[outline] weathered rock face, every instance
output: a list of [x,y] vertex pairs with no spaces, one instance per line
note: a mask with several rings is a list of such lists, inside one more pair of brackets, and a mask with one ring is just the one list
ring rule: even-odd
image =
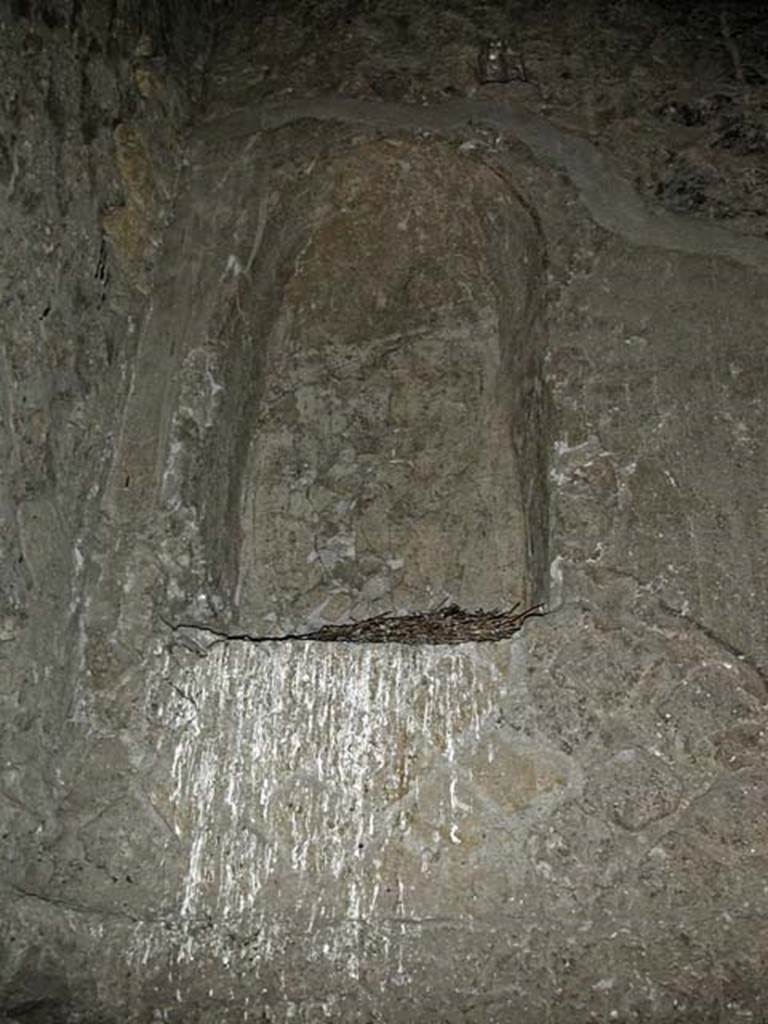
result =
[[365,144],[314,167],[307,188],[325,207],[297,259],[283,293],[280,317],[266,345],[262,406],[254,419],[243,481],[237,602],[241,623],[257,623],[262,632],[297,632],[320,623],[362,618],[384,611],[405,612],[453,599],[466,607],[508,607],[529,594],[523,480],[513,447],[515,417],[524,421],[518,382],[530,363],[529,308],[543,286],[536,226],[515,195],[494,172],[442,145],[395,139]]
[[[534,320],[543,284],[541,243],[532,217],[497,173],[441,144],[396,139],[353,144],[343,136],[297,170],[276,164],[268,173],[265,154],[248,143],[221,158],[212,142],[179,208],[179,221],[189,233],[188,212],[197,207],[195,241],[145,330],[112,492],[113,516],[167,553],[168,610],[194,618],[223,612],[256,634],[279,635],[380,613],[418,611],[452,599],[470,607],[507,607],[542,591],[541,563],[530,555],[545,533],[539,521],[529,530],[524,497],[532,477],[543,478],[540,443],[527,437],[526,403],[537,400],[520,385],[541,375],[540,326]],[[195,551],[207,575],[195,584],[187,551]],[[200,206],[226,180],[217,203]],[[118,587],[123,567],[115,568],[108,585]],[[200,254],[203,237],[218,239]]]
[[[1,534],[0,735],[0,1010],[12,1021],[394,1021],[755,1020],[765,1017],[768,762],[765,520],[768,441],[764,421],[768,252],[756,154],[762,144],[761,20],[746,6],[675,14],[652,5],[562,5],[555,23],[522,3],[514,27],[501,9],[342,9],[341,5],[188,8],[59,4],[4,13],[0,165],[4,314],[0,327]],[[546,603],[512,640],[456,645],[341,644],[270,639],[381,615],[510,605]],[[692,38],[714,60],[710,80],[691,63]],[[633,74],[615,82],[615,53]]]

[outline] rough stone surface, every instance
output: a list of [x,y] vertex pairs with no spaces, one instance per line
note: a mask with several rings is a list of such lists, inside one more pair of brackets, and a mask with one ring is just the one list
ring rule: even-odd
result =
[[[431,1023],[768,1021],[768,648],[766,620],[768,254],[765,175],[768,19],[758,4],[555,3],[453,4],[69,4],[63,1],[0,6],[0,512],[0,1016],[15,1024],[266,1021]],[[512,606],[517,601],[546,603],[511,640],[454,646],[250,641],[388,614]]]
[[[502,322],[508,308],[522,321],[540,282],[535,274],[541,263],[532,219],[500,177],[475,162],[458,160],[451,146],[388,140],[363,145],[313,167],[308,186],[317,197],[328,193],[328,206],[300,253],[283,292],[280,320],[266,348],[264,393],[245,465],[237,600],[241,622],[274,632],[296,632],[323,623],[430,607],[452,598],[465,607],[507,607],[526,597],[526,531],[519,473],[512,445],[514,371],[520,372],[517,349],[520,324]],[[501,267],[494,259],[498,249],[505,253]]]

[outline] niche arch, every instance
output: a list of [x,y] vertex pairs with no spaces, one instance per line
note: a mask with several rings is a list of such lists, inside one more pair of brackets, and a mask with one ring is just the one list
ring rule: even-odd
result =
[[493,608],[540,600],[545,591],[546,535],[545,403],[539,368],[544,247],[535,216],[496,170],[444,141],[408,138],[359,140],[318,159],[293,180],[287,173],[271,207],[254,276],[243,279],[219,343],[225,393],[211,438],[211,466],[207,514],[201,516],[209,565],[218,565],[231,616],[251,633],[281,635],[382,614],[429,610],[453,601],[467,608]]

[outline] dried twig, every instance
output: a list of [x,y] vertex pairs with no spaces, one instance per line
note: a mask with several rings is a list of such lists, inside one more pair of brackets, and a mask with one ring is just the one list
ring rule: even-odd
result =
[[506,611],[467,611],[453,604],[437,611],[398,616],[386,614],[351,624],[325,626],[300,638],[324,641],[371,643],[434,644],[453,644],[471,641],[494,641],[509,638],[521,629],[527,618],[543,614],[540,604],[517,613],[517,605]]
[[163,622],[169,627],[184,646],[200,655],[205,655],[214,645],[231,640],[239,640],[259,643],[294,640],[353,643],[396,643],[414,645],[454,644],[476,641],[497,641],[509,638],[519,631],[527,619],[544,615],[541,605],[536,605],[519,612],[519,604],[506,611],[464,610],[455,603],[442,609],[397,616],[389,613],[353,623],[327,625],[311,632],[295,634],[261,636],[234,629],[225,629],[200,623],[187,622],[173,623],[161,616]]

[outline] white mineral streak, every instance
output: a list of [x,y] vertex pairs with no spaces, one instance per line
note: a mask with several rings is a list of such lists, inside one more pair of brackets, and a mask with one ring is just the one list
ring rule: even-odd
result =
[[[276,956],[287,933],[304,935],[306,957],[344,961],[351,976],[357,975],[361,948],[378,914],[387,914],[390,925],[381,938],[383,951],[394,957],[393,968],[402,970],[403,952],[398,933],[413,935],[413,924],[424,909],[410,907],[397,859],[419,844],[410,834],[420,788],[432,777],[447,777],[451,791],[441,828],[457,843],[457,817],[465,807],[456,793],[457,752],[478,737],[482,723],[500,696],[498,667],[483,655],[483,645],[455,648],[293,643],[254,645],[235,642],[221,646],[194,666],[184,682],[184,694],[197,715],[171,730],[174,828],[190,852],[181,908],[180,960],[194,959],[198,951],[225,957],[226,942],[212,949],[228,929],[255,937],[258,957]],[[216,922],[214,929],[200,929],[202,921]]]

